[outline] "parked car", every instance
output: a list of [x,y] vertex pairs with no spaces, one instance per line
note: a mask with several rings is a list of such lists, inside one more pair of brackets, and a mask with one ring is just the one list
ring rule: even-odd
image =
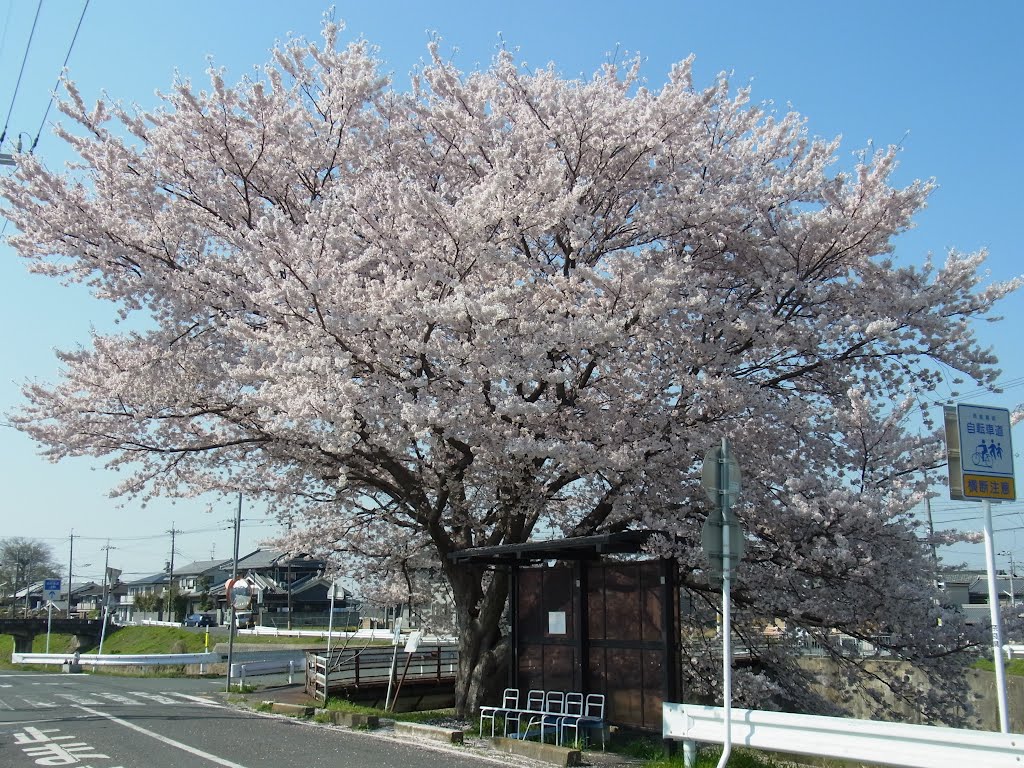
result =
[[184,626],[189,627],[210,627],[217,626],[217,622],[214,617],[206,614],[194,614],[187,616],[184,622]]
[[247,611],[236,612],[235,622],[236,620],[236,627],[242,629],[250,629],[254,627],[254,618],[252,612]]

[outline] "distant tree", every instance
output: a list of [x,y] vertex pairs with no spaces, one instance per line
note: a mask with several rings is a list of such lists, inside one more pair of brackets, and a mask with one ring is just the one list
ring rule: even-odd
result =
[[47,578],[59,577],[62,573],[50,545],[35,539],[19,537],[0,539],[0,587],[6,600],[10,600],[16,591]]
[[161,598],[154,593],[142,593],[134,596],[134,606],[137,611],[143,613],[149,613],[154,611],[158,608]]
[[182,623],[185,619],[188,609],[188,599],[185,595],[174,593],[171,601],[174,619],[175,622]]
[[212,582],[211,578],[207,575],[202,575],[197,580],[197,588],[199,599],[199,609],[203,611],[207,611],[213,608],[213,601],[210,593],[210,589]]
[[[942,446],[927,413],[917,413],[950,368],[982,386],[996,381],[995,358],[977,344],[971,325],[1018,284],[982,285],[983,254],[950,254],[943,265],[897,266],[892,242],[925,204],[930,183],[890,186],[897,148],[864,154],[850,174],[833,170],[839,142],[809,138],[803,117],[757,109],[723,77],[705,90],[693,87],[690,60],[675,66],[660,90],[641,84],[638,64],[605,67],[590,80],[565,80],[552,67],[528,73],[504,50],[486,71],[462,73],[433,45],[408,94],[391,89],[368,42],[336,47],[337,26],[327,24],[324,46],[294,40],[276,52],[262,74],[231,88],[215,68],[207,91],[176,82],[159,110],[147,113],[106,102],[88,109],[71,82],[65,112],[77,126],[57,130],[82,159],[68,171],[50,171],[36,155],[20,156],[15,173],[0,180],[15,247],[41,274],[88,285],[123,316],[142,315],[133,330],[93,338],[91,348],[61,353],[62,381],[26,385],[27,406],[12,422],[44,445],[47,457],[101,456],[126,475],[120,493],[190,495],[211,490],[263,497],[281,516],[305,521],[283,545],[396,579],[402,560],[422,551],[444,572],[456,609],[460,648],[457,709],[473,710],[502,677],[512,650],[501,623],[510,587],[507,573],[451,563],[447,554],[471,546],[521,543],[537,533],[572,536],[644,526],[667,533],[652,551],[676,558],[694,613],[685,620],[696,638],[721,609],[699,545],[709,505],[699,484],[701,457],[724,436],[731,439],[745,479],[736,511],[750,539],[736,580],[734,626],[759,656],[757,672],[736,673],[738,702],[826,710],[793,654],[797,630],[814,634],[848,672],[851,687],[872,672],[833,638],[886,636],[886,650],[925,671],[934,685],[925,697],[902,675],[885,683],[926,717],[956,718],[966,655],[985,635],[936,607],[931,570],[912,512]],[[711,698],[721,695],[711,651],[691,654],[684,668],[687,689]],[[762,649],[760,629],[776,618],[786,623],[790,642]]]

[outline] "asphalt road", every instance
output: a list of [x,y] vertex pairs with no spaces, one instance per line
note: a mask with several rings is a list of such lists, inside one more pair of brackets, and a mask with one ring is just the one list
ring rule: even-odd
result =
[[386,739],[356,731],[319,727],[293,720],[236,710],[219,702],[215,692],[222,690],[223,681],[163,678],[127,678],[108,676],[10,672],[0,674],[0,767],[27,768],[34,766],[73,766],[77,768],[264,768],[410,768],[480,768],[488,763],[469,755],[424,749],[423,745]]

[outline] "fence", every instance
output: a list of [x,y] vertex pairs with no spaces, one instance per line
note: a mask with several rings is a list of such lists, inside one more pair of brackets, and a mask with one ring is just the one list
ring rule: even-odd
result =
[[[972,765],[982,765],[988,768],[1020,768],[1024,754],[1024,735],[854,719],[740,709],[731,709],[731,744],[765,750],[875,763],[902,768],[961,768]],[[690,768],[695,764],[695,742],[725,743],[724,708],[670,703],[663,705],[663,736],[667,739],[684,740],[684,763]]]
[[321,701],[326,701],[329,686],[346,687],[385,685],[389,682],[435,682],[439,684],[454,681],[458,667],[458,649],[449,646],[423,647],[412,653],[398,653],[396,681],[392,676],[395,650],[392,646],[382,647],[377,646],[358,649],[337,649],[332,651],[329,657],[310,652],[306,654],[306,674],[305,689],[307,694]]

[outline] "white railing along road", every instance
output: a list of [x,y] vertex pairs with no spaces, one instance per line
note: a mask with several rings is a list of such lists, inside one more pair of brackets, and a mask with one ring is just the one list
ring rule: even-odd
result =
[[[731,716],[731,740],[733,745],[765,750],[804,754],[866,762],[902,768],[964,768],[968,766],[983,766],[987,768],[1021,768],[1024,764],[1024,735],[853,719],[732,708]],[[672,703],[663,703],[663,738],[695,742],[725,743],[724,708]],[[688,762],[694,750],[690,749],[685,751]]]
[[174,665],[218,663],[224,660],[221,653],[129,655],[131,654],[81,654],[76,658],[73,654],[13,653],[11,659],[14,664],[62,665],[73,661],[84,666],[127,666],[150,665]]

